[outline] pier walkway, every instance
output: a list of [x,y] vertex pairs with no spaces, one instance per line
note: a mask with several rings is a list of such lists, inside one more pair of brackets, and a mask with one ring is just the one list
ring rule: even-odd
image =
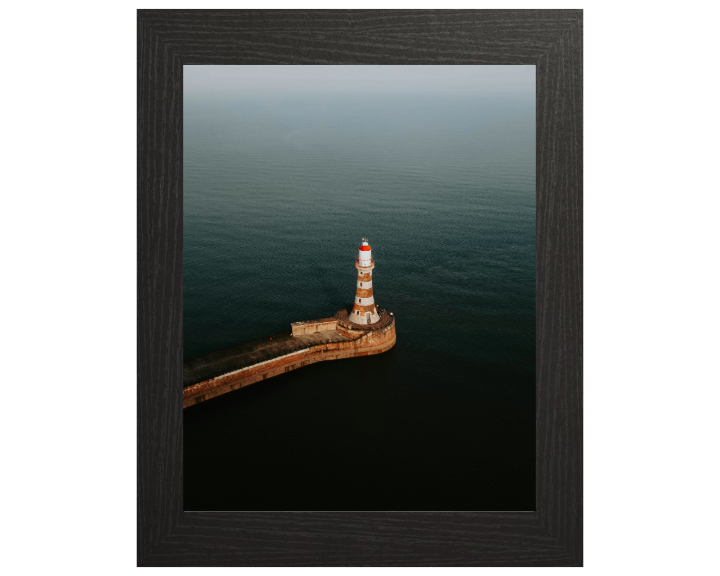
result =
[[272,335],[272,340],[267,337],[251,341],[210,353],[184,362],[183,379],[183,386],[186,387],[211,378],[294,352],[327,343],[348,342],[354,340],[333,330],[292,337],[288,332]]

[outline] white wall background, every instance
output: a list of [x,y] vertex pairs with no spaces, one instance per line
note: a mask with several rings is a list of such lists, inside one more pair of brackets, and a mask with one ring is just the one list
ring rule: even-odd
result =
[[[658,3],[607,1],[555,2],[553,6],[585,9],[585,574],[717,574],[718,516],[719,307],[718,266],[719,178],[716,8],[709,2]],[[0,330],[5,404],[0,424],[3,440],[3,568],[10,574],[68,571],[79,574],[126,573],[135,567],[135,116],[135,2],[15,2],[4,7],[1,107],[0,234],[2,261]],[[444,8],[548,7],[528,2],[452,2]],[[141,2],[146,7],[197,8],[200,2]],[[338,7],[337,2],[275,3],[279,7]],[[211,7],[263,7],[261,2],[219,2]],[[392,7],[439,7],[428,2],[392,2]],[[379,2],[344,7],[389,7]]]

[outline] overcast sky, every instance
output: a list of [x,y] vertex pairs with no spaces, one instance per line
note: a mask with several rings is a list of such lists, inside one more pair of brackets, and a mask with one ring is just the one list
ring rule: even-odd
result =
[[184,70],[184,91],[189,92],[246,92],[251,93],[312,91],[331,92],[453,91],[500,92],[535,92],[535,66],[396,66],[384,65],[362,66],[341,66],[307,65],[298,66],[270,65],[227,66],[217,65],[185,65]]

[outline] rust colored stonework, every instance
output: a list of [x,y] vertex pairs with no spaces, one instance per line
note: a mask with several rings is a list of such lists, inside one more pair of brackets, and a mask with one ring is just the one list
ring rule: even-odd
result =
[[373,291],[372,287],[370,288],[359,288],[359,286],[356,290],[356,296],[363,298],[367,298],[373,296]]
[[242,387],[319,361],[358,357],[385,352],[396,344],[395,319],[386,311],[380,311],[380,321],[370,325],[355,324],[349,319],[347,309],[342,309],[332,318],[292,323],[292,335],[285,333],[243,344],[184,362],[184,374],[183,407],[185,408]]
[[358,310],[363,314],[367,312],[373,313],[375,311],[376,305],[374,304],[365,306],[365,305],[354,304],[354,310],[358,311]]

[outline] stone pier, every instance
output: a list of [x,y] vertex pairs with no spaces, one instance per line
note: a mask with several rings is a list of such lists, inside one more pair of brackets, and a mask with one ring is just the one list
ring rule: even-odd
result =
[[343,308],[332,318],[292,323],[292,333],[282,333],[221,350],[184,362],[183,377],[184,382],[183,401],[184,408],[262,380],[320,361],[357,357],[385,352],[394,346],[396,341],[394,316],[383,310],[379,312],[379,320],[372,324],[361,325],[350,321],[347,310]]

